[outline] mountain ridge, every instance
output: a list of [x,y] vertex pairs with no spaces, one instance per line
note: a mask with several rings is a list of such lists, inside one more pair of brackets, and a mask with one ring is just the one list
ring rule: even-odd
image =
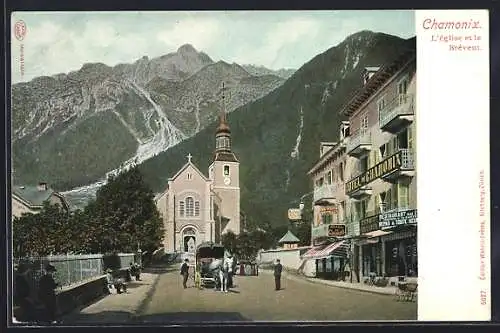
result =
[[[37,77],[28,82],[20,82],[12,86],[12,127],[14,183],[35,183],[43,179],[50,179],[55,188],[65,189],[87,184],[128,164],[137,157],[140,162],[160,152],[156,149],[149,155],[145,153],[148,141],[157,140],[161,149],[165,150],[197,132],[217,116],[220,105],[219,88],[223,80],[231,82],[234,90],[226,109],[231,112],[236,108],[264,95],[284,82],[280,77],[248,79],[252,76],[240,66],[214,61],[203,52],[198,52],[192,45],[186,44],[179,47],[177,52],[150,59],[145,56],[130,64],[120,64],[109,66],[101,62],[84,63],[79,70],[48,76]],[[108,137],[109,142],[101,140],[97,128],[117,133]],[[98,159],[99,152],[112,152],[109,159]],[[81,151],[82,157],[76,157],[74,151]],[[88,149],[91,141],[95,149]],[[71,160],[79,161],[73,165]],[[159,132],[166,133],[162,137]]]

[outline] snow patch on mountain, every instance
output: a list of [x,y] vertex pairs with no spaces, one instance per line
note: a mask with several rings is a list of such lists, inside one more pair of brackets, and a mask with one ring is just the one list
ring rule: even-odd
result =
[[139,95],[145,98],[152,105],[151,113],[148,112],[148,120],[152,117],[155,112],[159,119],[158,124],[160,128],[151,139],[146,142],[140,144],[134,156],[126,161],[119,167],[107,173],[104,178],[92,184],[76,188],[63,193],[73,202],[81,203],[95,196],[98,189],[102,186],[106,184],[109,176],[115,176],[124,171],[128,170],[138,164],[143,162],[172,147],[187,138],[183,133],[172,124],[158,104],[153,100],[148,92],[132,81],[127,81],[130,88]]
[[301,106],[300,111],[300,120],[299,131],[298,135],[296,139],[296,143],[290,155],[293,159],[297,159],[299,156],[299,147],[301,142],[302,136],[302,132],[304,124],[304,120],[303,109]]

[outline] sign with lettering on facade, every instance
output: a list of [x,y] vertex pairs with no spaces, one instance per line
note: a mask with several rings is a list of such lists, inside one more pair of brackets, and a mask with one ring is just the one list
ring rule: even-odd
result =
[[321,207],[320,210],[321,213],[326,213],[328,212],[335,213],[337,212],[337,208],[334,206],[328,206],[324,207]]
[[417,209],[409,209],[407,210],[403,210],[381,214],[379,224],[379,228],[382,230],[390,229],[398,226],[409,225],[417,225]]
[[398,152],[389,157],[368,170],[360,175],[351,180],[346,183],[346,193],[349,194],[372,182],[374,180],[381,177],[386,175],[402,167],[402,151],[398,151]]
[[379,230],[379,224],[380,214],[372,216],[360,220],[360,232],[361,234],[365,234],[376,230]]
[[346,226],[342,224],[331,224],[333,225],[328,225],[328,236],[331,237],[340,237],[345,236],[346,232]]
[[291,221],[298,221],[302,219],[302,213],[300,209],[289,209],[288,212],[288,219]]

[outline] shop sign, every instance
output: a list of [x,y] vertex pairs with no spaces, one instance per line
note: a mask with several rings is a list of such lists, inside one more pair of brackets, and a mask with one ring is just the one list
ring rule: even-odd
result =
[[291,221],[297,221],[302,219],[302,213],[300,209],[289,209],[288,212],[288,219]]
[[351,180],[346,183],[346,193],[349,194],[354,192],[366,185],[367,185],[376,179],[380,178],[392,172],[401,168],[402,164],[402,151],[398,151],[398,152],[389,157],[368,170],[360,175]]
[[385,230],[393,228],[398,226],[411,225],[417,225],[417,209],[410,209],[408,210],[400,210],[398,211],[385,213],[380,215],[379,227],[381,230]]
[[328,225],[328,236],[331,237],[341,237],[346,235],[346,226],[342,224],[331,224],[333,225]]
[[380,214],[376,214],[378,215],[371,216],[360,220],[360,232],[361,234],[365,234],[376,230],[379,230],[379,226]]
[[335,213],[337,212],[337,208],[334,206],[328,206],[324,207],[321,207],[320,209],[320,213]]

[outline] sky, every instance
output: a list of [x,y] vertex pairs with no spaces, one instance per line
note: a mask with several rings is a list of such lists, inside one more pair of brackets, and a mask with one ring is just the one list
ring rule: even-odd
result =
[[415,35],[414,11],[388,10],[377,10],[352,11],[239,11],[197,12],[193,11],[135,12],[16,12],[12,14],[12,28],[18,20],[24,21],[27,30],[21,42],[12,35],[12,82],[28,81],[37,76],[66,73],[80,69],[84,63],[100,62],[110,66],[122,63],[131,63],[144,56],[151,58],[174,52],[182,45],[188,43],[211,57],[214,61],[223,60],[230,63],[262,65],[271,69],[290,68],[297,69],[317,55],[338,44],[351,34],[364,29],[409,38]]

